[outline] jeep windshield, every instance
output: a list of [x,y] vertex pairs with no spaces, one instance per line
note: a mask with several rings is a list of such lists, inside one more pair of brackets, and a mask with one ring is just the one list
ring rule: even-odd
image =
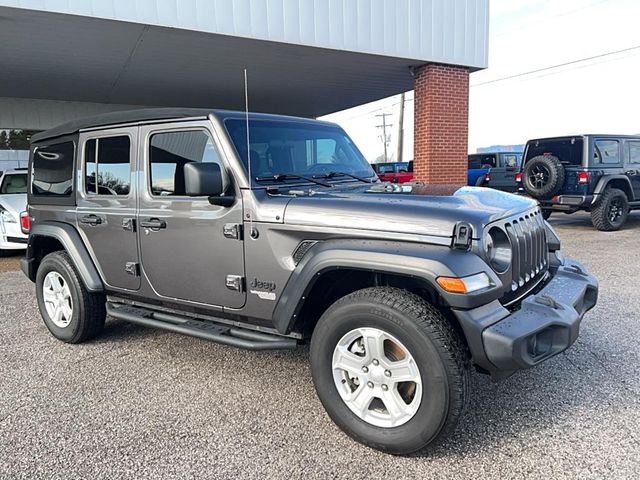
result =
[[533,140],[529,142],[526,151],[526,155],[525,162],[537,156],[544,155],[552,155],[558,158],[561,163],[566,166],[578,166],[582,165],[583,157],[583,139],[580,137],[567,137],[560,138]]
[[[328,181],[352,181],[356,179],[374,180],[376,176],[372,168],[344,131],[339,127],[321,123],[269,120],[249,120],[249,148],[247,148],[247,128],[245,120],[227,119],[225,126],[247,172],[249,157],[251,162],[252,185],[259,186],[287,183],[324,183]],[[313,181],[319,179],[325,182]]]

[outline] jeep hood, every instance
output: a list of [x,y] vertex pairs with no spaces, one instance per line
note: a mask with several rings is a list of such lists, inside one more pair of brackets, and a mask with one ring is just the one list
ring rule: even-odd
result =
[[456,223],[465,221],[472,226],[475,239],[488,223],[530,210],[538,203],[528,198],[486,188],[470,187],[427,186],[407,187],[412,191],[405,193],[394,192],[388,193],[363,186],[359,188],[323,190],[306,196],[295,197],[287,205],[284,216],[284,223],[292,225],[358,229],[409,234],[451,237]]
[[2,194],[0,197],[0,206],[9,212],[13,215],[18,219],[21,212],[25,211],[27,208],[27,194]]

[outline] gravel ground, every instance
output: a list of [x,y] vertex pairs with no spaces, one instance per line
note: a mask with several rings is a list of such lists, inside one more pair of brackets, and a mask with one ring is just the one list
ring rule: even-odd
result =
[[24,256],[24,252],[20,251],[19,253],[13,253],[13,252],[5,254],[7,256],[0,256],[0,272],[6,272],[18,270],[20,269],[19,260],[20,256]]
[[0,478],[8,478],[272,478],[513,478],[549,476],[556,478],[640,478],[640,361],[638,351],[640,332],[639,296],[640,246],[640,215],[634,214],[627,229],[610,234],[593,230],[586,215],[561,216],[551,218],[563,239],[564,253],[581,259],[601,281],[600,305],[585,318],[580,338],[570,350],[540,366],[495,384],[479,374],[473,376],[470,404],[453,438],[426,457],[392,457],[359,445],[340,432],[328,418],[313,391],[306,348],[291,353],[253,353],[172,334],[142,328],[111,320],[100,340],[77,346],[62,344],[49,334],[38,316],[32,285],[17,271],[0,272]]

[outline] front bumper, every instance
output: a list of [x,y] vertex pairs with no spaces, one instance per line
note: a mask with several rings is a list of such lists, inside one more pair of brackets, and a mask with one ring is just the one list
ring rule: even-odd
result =
[[475,364],[495,376],[507,376],[517,370],[532,367],[565,350],[574,343],[578,336],[580,323],[585,313],[596,305],[598,294],[598,282],[578,261],[566,259],[558,268],[550,281],[540,290],[524,299],[517,310],[510,312],[496,300],[484,306],[470,310],[454,310],[467,338]]

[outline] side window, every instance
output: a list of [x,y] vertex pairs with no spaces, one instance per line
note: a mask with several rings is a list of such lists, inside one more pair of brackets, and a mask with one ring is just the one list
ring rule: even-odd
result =
[[102,195],[118,195],[125,196],[129,194],[131,183],[130,150],[130,140],[128,136],[116,136],[88,140],[85,145],[85,190],[87,194]]
[[61,143],[38,147],[34,150],[32,167],[33,173],[31,191],[34,196],[40,196],[67,197],[71,195],[73,188],[74,143],[70,141]]
[[633,164],[640,164],[640,142],[629,141],[631,142],[627,142],[627,155],[628,163]]
[[184,196],[186,191],[183,171],[185,164],[193,162],[214,162],[220,165],[223,176],[223,187],[225,191],[229,183],[228,176],[218,151],[208,133],[202,130],[195,130],[191,131],[177,131],[153,134],[150,139],[149,150],[150,172],[150,185],[152,194],[159,196]]
[[518,164],[518,160],[517,155],[509,154],[505,155],[504,156],[504,164],[506,168],[514,169],[517,168]]
[[594,160],[596,163],[609,164],[616,164],[620,163],[619,152],[619,142],[616,140],[596,140],[594,144]]
[[472,170],[474,169],[478,169],[482,168],[482,156],[480,155],[471,155],[469,156],[468,157],[468,169]]

